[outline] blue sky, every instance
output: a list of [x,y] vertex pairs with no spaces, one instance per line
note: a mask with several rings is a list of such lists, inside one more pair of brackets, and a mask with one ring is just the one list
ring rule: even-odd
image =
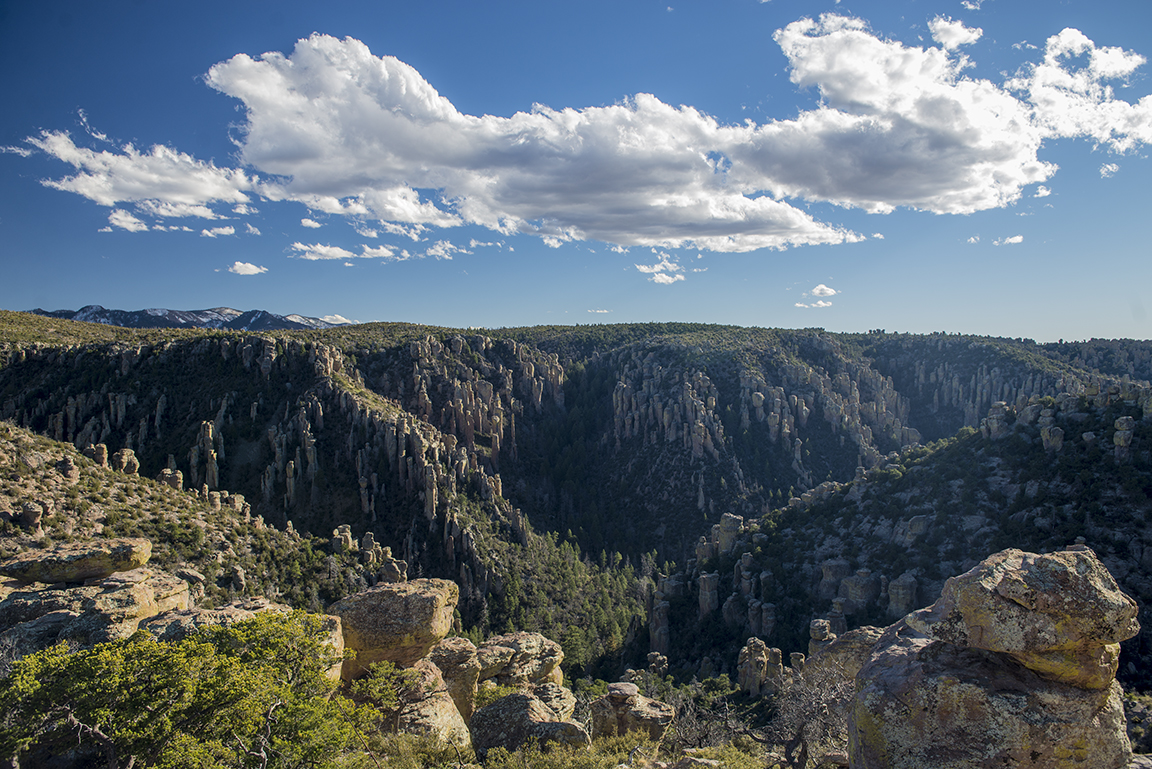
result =
[[837,330],[950,331],[1036,338],[1152,337],[1152,249],[1147,240],[1152,132],[1152,3],[991,0],[619,2],[400,3],[200,2],[15,3],[0,7],[0,308],[74,309],[90,303],[118,309],[233,307],[309,315],[483,327],[672,320]]

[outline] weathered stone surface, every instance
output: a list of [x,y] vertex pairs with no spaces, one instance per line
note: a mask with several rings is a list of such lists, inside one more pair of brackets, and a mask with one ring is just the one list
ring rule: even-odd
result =
[[1012,549],[994,554],[965,574],[947,579],[940,598],[933,606],[909,615],[908,624],[928,637],[957,645],[1005,653],[1043,677],[1086,688],[1107,689],[1116,675],[1120,642],[1138,634],[1137,604],[1120,590],[1112,576],[1089,548],[1079,545],[1064,551],[1039,556]]
[[551,708],[534,696],[526,693],[515,693],[502,698],[491,704],[476,711],[471,719],[472,743],[479,758],[483,759],[492,748],[502,747],[514,752],[532,738],[543,744],[550,742],[581,746],[590,744],[588,734],[576,723],[555,720],[555,715]]
[[[174,609],[186,609],[189,604],[188,584],[183,580],[162,572],[142,568],[108,577],[98,583],[70,588],[55,586],[33,585],[11,591],[0,603],[0,630],[11,637],[46,646],[61,640],[68,640],[84,646],[125,638],[135,632],[143,619]],[[34,622],[33,626],[21,628],[24,624]]]
[[546,682],[533,687],[532,694],[540,700],[552,710],[557,721],[566,721],[571,719],[575,711],[576,703],[576,698],[570,690],[556,683]]
[[479,673],[479,680],[484,681],[492,678],[510,662],[515,653],[510,647],[496,645],[491,639],[477,648],[477,656],[481,669]]
[[771,689],[767,684],[768,668],[770,659],[768,647],[760,638],[749,638],[747,644],[740,650],[737,667],[738,675],[738,685],[741,690],[753,697],[759,697],[762,692]]
[[592,702],[590,706],[592,730],[594,736],[622,735],[634,731],[645,732],[652,740],[659,740],[674,718],[675,712],[671,705],[639,695],[638,686],[632,683],[614,683],[609,685],[608,694]]
[[327,613],[342,618],[345,647],[357,652],[356,658],[345,662],[343,673],[345,678],[356,678],[374,662],[388,660],[405,667],[412,665],[427,654],[436,643],[445,637],[451,628],[453,612],[459,598],[459,589],[455,583],[439,579],[420,579],[406,582],[381,584],[341,600],[329,607]]
[[111,458],[110,464],[113,470],[131,475],[137,474],[139,469],[139,462],[135,455],[133,450],[128,448],[123,448],[113,454]]
[[150,558],[152,545],[149,540],[137,538],[121,538],[60,545],[47,550],[27,551],[0,565],[0,575],[26,582],[40,582],[45,583],[76,582],[107,577],[117,572],[131,571],[145,565]]
[[450,694],[466,724],[470,720],[474,710],[474,705],[481,666],[477,653],[477,649],[467,638],[454,637],[443,639],[432,648],[427,658],[437,666],[441,673]]
[[421,733],[433,735],[451,744],[464,748],[472,741],[467,725],[451,696],[439,669],[429,659],[421,659],[411,669],[417,676],[416,684],[406,689],[400,704],[398,719],[399,731],[406,733]]
[[853,769],[971,769],[975,767],[1029,767],[1035,769],[1118,769],[1125,766],[1130,754],[1119,685],[1113,683],[1103,689],[1087,689],[1047,680],[1002,654],[924,638],[903,621],[886,630],[871,658],[857,676],[855,697],[849,721],[850,757]]
[[849,680],[855,679],[858,672],[869,659],[874,645],[884,632],[881,628],[870,626],[863,626],[834,637],[830,642],[816,650],[807,657],[804,666],[804,676],[819,675],[826,671],[835,671]]
[[521,686],[549,681],[559,684],[564,683],[559,666],[563,659],[563,652],[559,644],[538,633],[517,632],[491,638],[478,648],[478,657],[481,664],[480,680],[495,678],[498,684],[505,686]]

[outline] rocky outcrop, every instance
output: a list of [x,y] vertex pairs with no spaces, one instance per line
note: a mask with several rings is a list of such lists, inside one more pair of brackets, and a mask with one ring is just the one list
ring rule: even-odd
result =
[[576,699],[572,692],[567,688],[552,682],[546,682],[533,687],[531,693],[548,707],[555,715],[555,721],[567,721],[571,719],[575,711]]
[[186,609],[189,605],[189,587],[187,581],[146,567],[109,576],[93,584],[68,588],[59,584],[48,586],[38,583],[25,586],[7,586],[7,593],[0,603],[0,642],[10,641],[20,655],[36,651],[59,641],[69,641],[82,646],[126,638],[137,630],[142,620],[173,609]]
[[588,735],[580,725],[569,721],[558,721],[552,708],[531,694],[521,692],[512,694],[476,711],[471,719],[472,743],[478,757],[483,760],[491,748],[502,747],[513,752],[531,740],[535,740],[542,745],[552,742],[568,745],[585,746],[590,743]]
[[411,685],[405,688],[401,698],[397,722],[399,730],[406,733],[421,733],[435,736],[453,745],[464,747],[470,743],[471,737],[467,725],[451,695],[437,666],[428,659],[421,659],[409,670],[414,676]]
[[1114,769],[1125,766],[1130,754],[1120,689],[1114,679],[1120,642],[1138,632],[1135,603],[1118,589],[1111,575],[1088,548],[1078,544],[1064,551],[1040,556],[1011,549],[993,555],[963,575],[949,579],[938,602],[885,630],[856,679],[856,694],[849,722],[852,766],[861,769],[932,767],[1010,767]]
[[559,665],[563,659],[563,652],[559,644],[538,633],[517,632],[491,638],[478,648],[477,653],[481,668],[478,680],[494,679],[498,685],[519,687],[550,681],[559,684],[564,683]]
[[466,724],[472,717],[481,667],[476,648],[469,639],[458,637],[444,638],[432,648],[427,659],[434,663],[441,672],[448,691]]
[[740,651],[737,664],[738,678],[738,685],[742,691],[753,697],[757,697],[779,689],[783,682],[783,667],[781,661],[781,650],[774,648],[769,648],[761,639],[752,637]]
[[636,683],[610,683],[607,695],[593,701],[590,706],[593,737],[621,735],[634,731],[646,733],[653,741],[659,740],[673,720],[675,712],[671,705],[640,695]]
[[118,572],[130,571],[146,565],[151,555],[152,545],[149,540],[138,538],[121,538],[60,545],[47,550],[32,550],[24,552],[0,565],[0,575],[24,582],[57,583],[81,582],[92,579],[101,579]]
[[1130,756],[1119,684],[1103,689],[1085,689],[1045,680],[1004,655],[923,638],[902,621],[884,633],[877,651],[857,676],[857,691],[849,724],[851,766],[861,769],[969,769],[973,767],[1034,767],[1038,769],[1121,769]]
[[818,649],[812,650],[806,659],[804,666],[804,676],[819,676],[826,672],[834,672],[850,681],[854,679],[859,671],[870,658],[873,647],[883,633],[883,629],[871,626],[863,626],[839,635],[829,635]]
[[406,668],[428,654],[434,645],[446,636],[452,626],[453,613],[459,596],[459,589],[455,583],[438,579],[419,579],[406,582],[381,584],[348,597],[330,606],[326,613],[342,618],[345,647],[356,652],[356,657],[345,662],[343,674],[345,678],[354,678],[362,674],[373,662],[388,660]]
[[1008,550],[992,555],[967,573],[947,580],[940,598],[933,606],[909,616],[908,625],[930,638],[963,647],[983,649],[1006,654],[1044,678],[1084,688],[1105,689],[1116,676],[1121,642],[1139,633],[1136,602],[1121,591],[1107,569],[1087,546],[1075,545],[1067,551],[1040,555]]

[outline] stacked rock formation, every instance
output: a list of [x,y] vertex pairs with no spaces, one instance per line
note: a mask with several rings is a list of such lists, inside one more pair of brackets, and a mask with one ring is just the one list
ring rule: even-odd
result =
[[1121,592],[1109,572],[1086,546],[1076,544],[1065,551],[1040,556],[1010,549],[993,555],[963,575],[949,579],[938,602],[885,630],[856,679],[856,697],[850,719],[851,763],[860,769],[915,767],[1077,767],[1081,769],[1114,769],[1125,766],[1130,755],[1120,688],[1114,679],[1119,659],[1119,642],[1138,633],[1136,602]]
[[632,731],[642,732],[655,741],[660,739],[674,718],[675,712],[671,706],[641,695],[636,684],[627,682],[609,684],[607,694],[591,703],[592,732],[594,736],[622,735]]

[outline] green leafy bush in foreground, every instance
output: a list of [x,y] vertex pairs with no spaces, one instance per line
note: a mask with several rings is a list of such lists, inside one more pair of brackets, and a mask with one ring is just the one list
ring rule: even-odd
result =
[[336,685],[325,674],[335,659],[324,643],[319,617],[298,612],[286,616],[265,614],[230,627],[212,627],[179,642],[158,642],[145,632],[71,654],[64,643],[16,661],[0,687],[0,756],[16,757],[32,765],[80,745],[113,769],[136,766],[181,767],[339,767],[359,765],[351,761],[380,716],[376,710],[333,694]]

